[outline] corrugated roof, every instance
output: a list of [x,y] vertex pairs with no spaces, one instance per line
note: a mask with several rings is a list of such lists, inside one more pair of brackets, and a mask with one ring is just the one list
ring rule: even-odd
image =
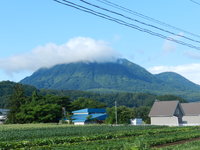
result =
[[149,117],[153,117],[156,116],[154,117],[158,116],[156,117],[161,116],[173,116],[177,107],[179,103],[179,101],[155,101],[153,105],[149,114]]
[[193,115],[200,115],[200,102],[195,102],[191,103],[181,103],[182,109],[183,107],[184,115],[188,116]]
[[8,109],[0,109],[0,114],[2,114],[7,115],[10,110]]
[[103,108],[85,108],[87,109],[82,109],[71,112],[73,113],[106,113],[106,110]]
[[73,122],[84,122],[88,120],[88,116],[91,116],[91,118],[89,119],[93,120],[91,119],[105,120],[107,116],[106,114],[92,114],[90,115],[84,114],[82,115],[74,115],[72,116]]

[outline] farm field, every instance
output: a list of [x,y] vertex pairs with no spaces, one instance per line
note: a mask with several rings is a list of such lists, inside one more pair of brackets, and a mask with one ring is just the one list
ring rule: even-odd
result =
[[173,146],[169,146],[164,148],[160,148],[160,150],[189,150],[187,149],[192,150],[199,150],[200,148],[200,140],[196,140],[198,141],[188,142],[184,144],[178,144]]
[[[106,150],[125,150],[160,149],[165,150],[184,149],[195,150],[200,147],[200,130],[200,126],[192,127],[177,127],[155,126],[131,126],[125,125],[121,126],[101,125],[92,125],[80,126],[49,124],[19,124],[15,125],[0,125],[0,150],[15,149],[32,149],[36,150],[39,149],[68,150]],[[183,143],[169,146],[167,144],[176,142],[179,141],[187,141]],[[196,141],[186,142],[190,139],[196,139]]]

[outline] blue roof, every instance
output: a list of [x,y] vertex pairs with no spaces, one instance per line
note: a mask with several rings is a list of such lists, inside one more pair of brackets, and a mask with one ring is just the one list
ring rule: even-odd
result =
[[7,109],[1,109],[0,107],[0,115],[1,113],[5,115],[9,113],[8,112],[11,110]]
[[91,116],[90,120],[96,119],[99,120],[105,120],[107,116],[106,114],[102,113],[100,114],[95,114],[87,115],[89,114],[77,115],[73,115],[72,118],[73,121],[71,122],[83,122],[88,121],[88,116]]
[[73,113],[106,113],[106,109],[102,108],[85,108],[87,109],[82,109],[74,111],[71,112]]

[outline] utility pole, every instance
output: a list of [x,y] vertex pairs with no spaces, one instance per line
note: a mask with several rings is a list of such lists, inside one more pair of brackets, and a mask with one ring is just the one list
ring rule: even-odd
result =
[[118,120],[117,115],[117,102],[115,100],[115,114],[116,124],[116,126],[118,122],[116,121]]
[[66,119],[66,112],[65,107],[62,107],[62,111],[63,119]]

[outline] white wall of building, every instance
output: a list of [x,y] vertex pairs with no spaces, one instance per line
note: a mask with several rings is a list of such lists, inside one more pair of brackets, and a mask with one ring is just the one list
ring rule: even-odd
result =
[[200,116],[199,115],[197,116],[183,116],[182,121],[183,119],[183,124],[186,124],[191,125],[195,124],[199,125],[200,123]]
[[134,119],[130,119],[131,125],[142,125],[143,123],[142,119],[140,118],[136,118]]
[[165,125],[174,126],[178,126],[179,125],[178,118],[174,116],[172,117],[151,117],[151,125]]
[[74,125],[84,125],[86,123],[82,122],[75,122]]
[[82,114],[80,115],[86,114],[90,114],[86,112],[87,113],[74,113],[74,115],[77,115]]

